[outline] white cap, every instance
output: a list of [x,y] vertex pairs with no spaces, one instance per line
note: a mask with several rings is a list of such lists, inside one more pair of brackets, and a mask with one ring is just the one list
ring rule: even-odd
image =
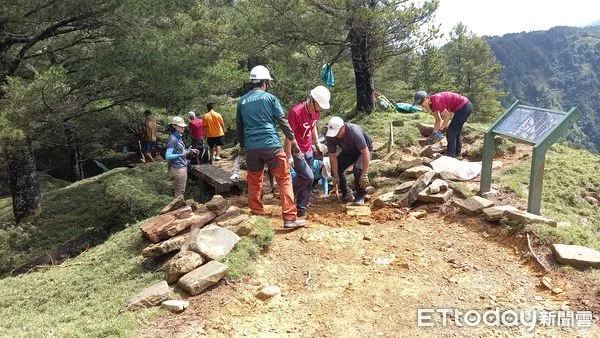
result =
[[311,98],[318,103],[321,108],[326,110],[330,108],[330,99],[331,95],[329,90],[324,86],[320,85],[311,90],[310,93]]
[[326,137],[335,137],[338,133],[340,129],[344,126],[344,122],[343,119],[337,116],[333,116],[328,122],[326,126],[327,129],[326,133]]
[[194,111],[190,111],[189,113],[188,111],[188,116],[191,118],[195,118],[196,116]]
[[174,116],[176,117],[173,117],[170,123],[172,125],[174,125],[182,127],[187,127],[187,125],[182,118],[178,116]]
[[254,82],[262,80],[272,80],[269,70],[264,66],[260,65],[253,67],[250,73],[249,79]]

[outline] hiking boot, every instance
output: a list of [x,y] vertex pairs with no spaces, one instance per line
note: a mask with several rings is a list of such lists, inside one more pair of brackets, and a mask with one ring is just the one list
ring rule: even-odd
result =
[[297,216],[300,217],[304,217],[308,215],[308,211],[305,209],[299,209],[297,212]]
[[350,191],[349,193],[341,196],[341,199],[343,203],[348,203],[354,200],[355,199],[353,194]]
[[363,198],[358,198],[354,201],[354,205],[359,206],[361,206],[365,204],[365,199]]
[[297,220],[284,220],[284,223],[283,228],[286,229],[294,229],[298,228],[305,227],[307,223],[307,221],[303,220],[295,219]]

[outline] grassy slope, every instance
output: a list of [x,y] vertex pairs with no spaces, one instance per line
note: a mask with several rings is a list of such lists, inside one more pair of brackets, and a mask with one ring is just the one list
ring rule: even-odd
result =
[[[556,228],[542,227],[533,227],[534,231],[548,243],[581,244],[600,250],[600,207],[586,202],[584,197],[589,194],[600,195],[600,176],[597,171],[600,166],[600,156],[584,150],[573,149],[564,145],[557,144],[547,153],[545,165],[542,198],[542,213],[559,221],[565,221],[571,223],[571,227],[560,227]],[[501,184],[509,187],[516,192],[518,196],[526,199],[527,197],[531,161],[526,161],[504,170],[503,175],[496,178]]]
[[11,198],[0,199],[0,275],[5,273],[39,256],[61,244],[91,229],[99,229],[113,231],[157,213],[165,205],[170,201],[171,190],[165,164],[158,163],[140,166],[134,169],[116,169],[99,176],[84,180],[63,188],[43,193],[43,210],[41,214],[27,222],[18,226],[13,223]]
[[0,326],[1,335],[13,337],[26,336],[34,337],[51,336],[88,337],[111,336],[132,336],[140,320],[156,314],[159,310],[146,310],[134,313],[119,314],[118,310],[127,299],[152,283],[161,279],[162,275],[143,271],[140,266],[141,237],[138,226],[133,226],[111,236],[104,244],[93,248],[59,267],[14,277],[5,278],[0,280]]

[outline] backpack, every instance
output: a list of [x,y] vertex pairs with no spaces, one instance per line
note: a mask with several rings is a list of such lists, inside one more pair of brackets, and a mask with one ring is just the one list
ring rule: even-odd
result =
[[205,142],[202,147],[202,149],[199,149],[200,152],[198,156],[199,156],[199,163],[202,164],[206,164],[211,162],[211,158],[210,149],[207,143]]

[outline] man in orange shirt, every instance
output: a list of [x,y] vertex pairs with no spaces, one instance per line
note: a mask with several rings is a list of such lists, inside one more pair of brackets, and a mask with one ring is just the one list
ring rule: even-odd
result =
[[224,144],[224,122],[222,116],[218,113],[213,110],[214,104],[209,102],[207,105],[208,114],[207,112],[204,116],[205,135],[207,139],[207,142],[211,150],[211,158],[214,158],[215,160],[219,160],[222,158],[220,156],[221,148]]

